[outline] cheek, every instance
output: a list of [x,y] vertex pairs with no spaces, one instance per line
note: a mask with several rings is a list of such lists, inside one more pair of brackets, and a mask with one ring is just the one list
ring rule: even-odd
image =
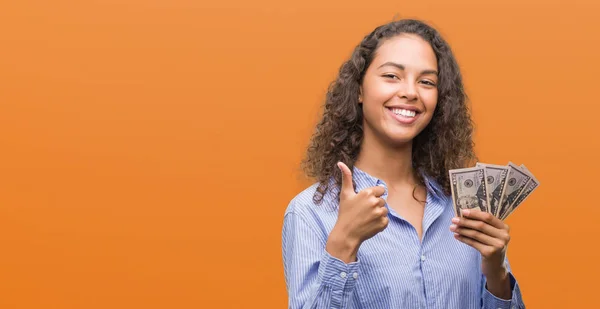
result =
[[363,103],[363,111],[364,117],[365,119],[374,120],[380,117],[382,113],[381,108],[383,107],[379,104],[375,104],[374,102],[370,101],[371,102],[367,102]]
[[433,112],[435,109],[437,105],[438,95],[438,91],[436,90],[434,91],[428,91],[424,93],[421,95],[421,99],[426,108],[428,112]]
[[421,100],[426,110],[425,119],[424,119],[426,124],[428,125],[433,117],[433,114],[437,105],[437,100],[438,98],[437,91],[432,91],[427,93],[423,96],[421,96]]
[[365,100],[377,104],[382,104],[392,98],[396,95],[398,90],[397,86],[391,83],[379,82],[374,82],[365,85]]

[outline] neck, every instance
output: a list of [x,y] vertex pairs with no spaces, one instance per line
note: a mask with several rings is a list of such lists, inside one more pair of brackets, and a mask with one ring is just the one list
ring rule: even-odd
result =
[[355,166],[367,173],[382,180],[388,185],[403,185],[407,184],[414,185],[416,182],[415,172],[412,166],[412,141],[405,144],[393,147],[386,144],[365,130],[365,134]]

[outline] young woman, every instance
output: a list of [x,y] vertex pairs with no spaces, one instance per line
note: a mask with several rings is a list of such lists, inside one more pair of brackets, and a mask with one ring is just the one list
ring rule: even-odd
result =
[[472,165],[477,159],[473,149],[472,126],[459,68],[449,46],[435,29],[418,20],[399,20],[380,26],[365,37],[342,67],[328,91],[323,115],[312,138],[304,164],[307,174],[319,180],[292,199],[285,213],[282,238],[284,267],[290,308],[461,308],[525,308],[520,291],[506,258],[509,230],[507,224],[485,212],[466,209],[458,219],[453,212],[448,175],[448,170]]

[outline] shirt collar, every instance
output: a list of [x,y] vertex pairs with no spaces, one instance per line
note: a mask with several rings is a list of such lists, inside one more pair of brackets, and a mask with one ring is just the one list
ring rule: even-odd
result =
[[[387,197],[387,185],[384,181],[373,176],[355,166],[353,168],[353,179],[355,183],[355,191],[359,192],[366,188],[374,186],[383,186],[386,190],[385,194]],[[423,178],[428,192],[432,197],[441,201],[445,200],[446,196],[443,191],[440,185],[432,178],[428,176],[424,173],[422,173]]]

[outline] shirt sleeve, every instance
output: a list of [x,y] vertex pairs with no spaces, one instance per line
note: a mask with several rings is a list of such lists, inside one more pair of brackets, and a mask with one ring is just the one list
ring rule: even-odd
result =
[[360,261],[353,262],[348,264],[330,255],[325,249],[326,240],[327,236],[316,232],[316,228],[311,227],[298,213],[288,212],[284,218],[282,237],[282,247],[285,279],[288,296],[288,309],[295,309],[348,308],[358,274]]
[[509,277],[512,295],[511,299],[509,300],[502,299],[495,296],[487,289],[487,283],[485,277],[483,277],[482,309],[526,309],[524,304],[519,286],[515,278],[512,273],[508,260],[505,260],[509,272],[508,275]]

